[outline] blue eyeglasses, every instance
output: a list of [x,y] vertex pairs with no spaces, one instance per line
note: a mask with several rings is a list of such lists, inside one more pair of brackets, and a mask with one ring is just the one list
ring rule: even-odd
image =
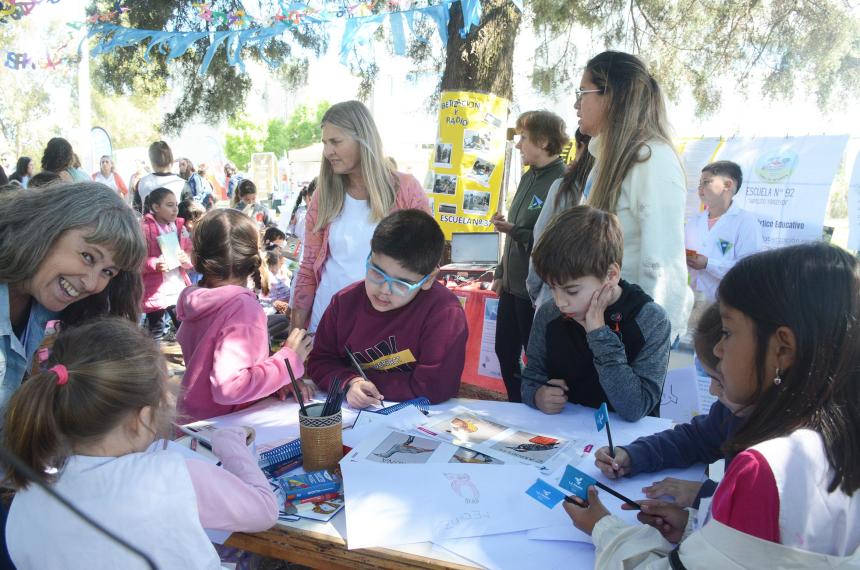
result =
[[400,296],[407,296],[427,282],[427,280],[431,277],[432,273],[427,275],[417,283],[410,283],[391,277],[378,267],[371,262],[371,254],[369,254],[366,261],[367,278],[377,285],[382,285],[387,284],[390,293]]

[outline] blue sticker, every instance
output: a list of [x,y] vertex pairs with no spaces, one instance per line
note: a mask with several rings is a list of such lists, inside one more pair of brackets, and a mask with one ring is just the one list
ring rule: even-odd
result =
[[532,200],[529,206],[528,205],[528,210],[534,210],[541,209],[544,204],[544,201],[542,200],[537,196],[533,196]]
[[559,484],[562,487],[570,491],[575,495],[585,500],[589,500],[587,491],[588,487],[595,484],[596,480],[583,472],[569,465],[565,469],[564,474]]
[[608,422],[608,410],[605,401],[597,410],[594,415],[597,428],[598,431],[601,431]]
[[533,485],[526,490],[526,493],[548,508],[551,509],[564,499],[564,493],[542,480],[538,479]]

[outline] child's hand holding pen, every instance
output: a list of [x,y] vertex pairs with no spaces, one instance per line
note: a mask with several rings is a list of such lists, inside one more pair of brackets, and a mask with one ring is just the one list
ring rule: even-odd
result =
[[607,478],[614,479],[622,477],[630,473],[632,467],[632,463],[629,455],[623,447],[614,447],[615,456],[613,459],[609,454],[609,447],[605,446],[598,449],[595,455],[595,464]]
[[360,377],[354,377],[349,382],[349,389],[346,395],[346,400],[351,407],[358,409],[366,408],[374,405],[378,405],[383,401],[383,397],[373,382],[364,379]]
[[549,414],[556,414],[562,412],[568,401],[568,387],[566,383],[563,379],[550,379],[543,384],[537,391],[535,395],[535,405],[543,412]]
[[292,330],[284,344],[287,347],[293,350],[301,361],[305,361],[312,348],[313,342],[313,333],[309,333],[304,329],[297,328]]

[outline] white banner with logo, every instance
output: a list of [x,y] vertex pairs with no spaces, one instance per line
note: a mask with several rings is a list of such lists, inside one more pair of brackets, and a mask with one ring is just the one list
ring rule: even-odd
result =
[[[847,193],[849,212],[849,233],[847,247],[852,250],[860,250],[860,152],[858,152],[853,161],[853,172],[850,179]],[[846,165],[850,165],[849,161]]]
[[762,227],[763,238],[767,248],[774,248],[821,239],[829,194],[848,139],[846,135],[773,138],[735,138],[727,140],[719,150],[715,160],[730,160],[740,165],[744,175],[743,184],[736,198],[737,205],[756,214]]

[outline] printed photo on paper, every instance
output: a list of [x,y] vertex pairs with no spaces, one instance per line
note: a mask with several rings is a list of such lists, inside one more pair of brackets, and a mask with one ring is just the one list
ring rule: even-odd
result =
[[439,213],[453,214],[457,214],[457,209],[456,205],[452,204],[439,204]]
[[430,429],[437,432],[444,432],[450,434],[454,437],[454,444],[467,443],[482,443],[493,438],[507,429],[507,426],[501,425],[485,419],[473,414],[465,413],[458,413],[453,417],[447,418],[436,424],[431,424]]
[[456,193],[457,181],[457,176],[453,175],[435,174],[432,193],[453,195]]
[[469,190],[464,191],[463,208],[464,213],[481,215],[485,215],[489,210],[491,193],[488,192]]
[[441,442],[412,435],[397,432],[393,432],[366,456],[368,460],[384,463],[407,464],[420,464],[427,463],[430,457],[439,446]]
[[567,441],[559,438],[544,436],[522,431],[518,431],[513,434],[494,444],[493,449],[503,452],[539,465],[542,465],[557,455],[559,451],[567,446]]
[[466,129],[464,133],[463,147],[465,151],[478,152],[486,152],[490,151],[492,138],[492,133],[489,131],[470,130]]
[[489,180],[495,168],[495,164],[480,158],[476,158],[472,166],[472,168],[466,175],[469,179],[473,180],[486,187],[489,187]]
[[453,147],[453,144],[438,142],[435,147],[435,151],[434,166],[441,167],[451,167],[451,159]]

